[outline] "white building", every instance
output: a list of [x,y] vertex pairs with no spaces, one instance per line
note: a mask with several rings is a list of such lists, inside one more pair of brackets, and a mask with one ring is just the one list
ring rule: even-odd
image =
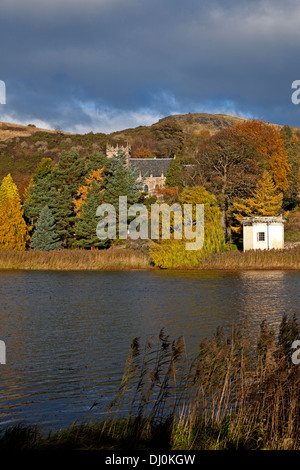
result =
[[247,217],[242,220],[243,228],[243,250],[245,251],[253,249],[255,250],[260,249],[264,250],[267,249],[284,249],[284,226],[285,220],[281,217]]

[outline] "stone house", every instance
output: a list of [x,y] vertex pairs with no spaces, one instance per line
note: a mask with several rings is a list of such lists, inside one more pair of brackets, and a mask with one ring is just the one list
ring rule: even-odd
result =
[[255,250],[260,249],[264,250],[269,249],[284,249],[284,226],[285,220],[281,217],[247,217],[242,220],[243,230],[243,250],[245,251],[253,249]]
[[137,181],[142,181],[142,188],[143,192],[151,194],[157,189],[164,187],[167,174],[170,165],[174,158],[131,158],[131,148],[129,144],[125,146],[112,146],[108,145],[106,148],[106,157],[111,158],[120,151],[124,151],[126,158],[126,165],[129,165],[137,174]]

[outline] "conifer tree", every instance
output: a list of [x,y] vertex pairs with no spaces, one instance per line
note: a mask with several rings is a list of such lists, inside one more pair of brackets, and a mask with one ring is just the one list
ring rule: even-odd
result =
[[241,237],[242,231],[241,221],[245,217],[250,217],[279,216],[281,207],[282,207],[283,195],[275,185],[269,172],[265,170],[263,173],[262,179],[258,181],[256,188],[253,193],[253,197],[244,200],[240,202],[233,202],[233,217],[238,221],[239,225],[231,227],[233,231]]
[[42,210],[36,224],[36,228],[31,240],[31,248],[35,250],[48,251],[54,250],[58,250],[62,248],[61,242],[56,232],[56,226],[55,221],[50,210],[48,206],[45,206]]
[[107,240],[101,240],[97,237],[96,230],[99,219],[96,215],[97,207],[102,203],[102,197],[101,184],[97,179],[93,179],[90,184],[84,201],[80,207],[79,215],[75,223],[75,232],[77,239],[76,246],[80,248],[90,249],[104,247],[108,247],[111,241]]
[[0,189],[0,208],[2,205],[8,198],[13,199],[20,201],[20,197],[19,194],[18,189],[11,176],[11,174],[8,174],[5,178],[4,176]]
[[17,197],[12,198],[8,196],[0,208],[0,250],[7,250],[24,251],[29,240],[29,230],[23,217],[23,212],[20,201]]
[[117,211],[118,210],[119,196],[126,196],[127,198],[128,204],[133,204],[137,202],[139,197],[139,192],[141,189],[141,185],[136,181],[137,177],[134,171],[126,166],[125,161],[125,154],[121,151],[113,158],[111,160],[110,174],[108,175],[104,195],[105,202],[113,204]]
[[34,224],[43,208],[46,204],[51,211],[55,220],[57,232],[62,242],[65,247],[71,247],[74,242],[74,225],[76,216],[75,212],[73,199],[76,195],[79,187],[83,182],[86,175],[86,167],[85,160],[78,155],[76,151],[62,152],[59,163],[55,167],[52,172],[48,174],[43,178],[38,179],[35,185],[31,187],[29,199],[24,206],[25,216]]
[[38,165],[34,174],[32,178],[33,183],[35,183],[40,179],[44,178],[53,171],[52,162],[51,158],[42,158],[42,159]]
[[240,202],[233,202],[234,210],[234,214],[237,220],[241,221],[243,217],[268,216],[278,216],[282,205],[283,194],[282,194],[275,185],[269,172],[265,170],[262,179],[257,184],[256,188],[253,193],[253,197]]

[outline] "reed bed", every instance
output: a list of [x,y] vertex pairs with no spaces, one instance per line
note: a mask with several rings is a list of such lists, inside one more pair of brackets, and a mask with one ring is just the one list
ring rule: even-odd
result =
[[103,430],[113,436],[120,433],[120,417],[125,408],[127,416],[123,421],[123,438],[130,430],[136,444],[150,440],[158,433],[160,437],[160,444],[170,449],[185,450],[256,449],[300,449],[300,366],[292,361],[292,343],[300,334],[297,318],[284,316],[277,334],[262,321],[258,338],[251,338],[247,332],[247,328],[234,328],[229,335],[225,335],[222,329],[218,329],[213,337],[202,342],[199,346],[199,351],[195,358],[189,362],[183,337],[171,342],[162,330],[159,337],[159,345],[154,347],[152,338],[142,349],[137,338],[133,341],[119,392],[111,404]]
[[0,251],[0,269],[49,270],[102,270],[125,269],[141,269],[150,268],[150,259],[145,253],[133,250],[118,248],[112,248],[105,250],[65,250],[45,252],[30,250],[22,252],[10,251]]
[[[66,250],[45,252],[30,250],[22,252],[10,251],[0,251],[0,269],[48,270],[102,270],[125,269],[154,269],[153,263],[147,252],[134,249],[130,249],[114,247],[106,250],[74,250],[70,249]],[[198,267],[187,268],[186,266],[181,269],[213,269],[232,270],[263,269],[267,270],[274,269],[296,270],[300,269],[300,246],[282,250],[251,250],[246,252],[230,251],[209,254],[205,256]]]
[[230,270],[263,269],[275,269],[296,270],[300,269],[300,246],[292,248],[279,250],[251,250],[244,252],[236,251],[232,251],[213,253],[206,255],[203,259],[201,263],[200,269],[226,269]]
[[259,334],[252,338],[245,327],[235,327],[227,334],[219,328],[213,336],[202,341],[194,358],[189,358],[183,336],[173,341],[161,330],[158,339],[150,338],[142,345],[139,338],[135,338],[132,342],[120,388],[108,408],[106,419],[102,421],[79,424],[74,423],[70,428],[58,431],[42,437],[38,429],[20,425],[3,431],[0,436],[0,449],[48,449],[165,450],[300,450],[300,365],[293,360],[293,341],[299,338],[300,330],[297,317],[284,315],[278,331],[273,331],[264,320],[261,324]]

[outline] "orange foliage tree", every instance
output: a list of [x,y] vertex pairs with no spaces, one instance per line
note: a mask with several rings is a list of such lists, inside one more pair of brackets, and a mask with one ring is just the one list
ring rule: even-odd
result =
[[289,187],[288,178],[288,174],[290,170],[288,162],[288,153],[285,147],[283,134],[273,125],[257,120],[248,120],[236,125],[235,128],[236,132],[240,134],[243,140],[252,146],[259,159],[263,161],[266,167],[271,174],[275,184],[281,191],[285,191]]
[[146,147],[142,146],[139,146],[134,152],[132,157],[135,158],[153,158],[153,155],[150,149]]

